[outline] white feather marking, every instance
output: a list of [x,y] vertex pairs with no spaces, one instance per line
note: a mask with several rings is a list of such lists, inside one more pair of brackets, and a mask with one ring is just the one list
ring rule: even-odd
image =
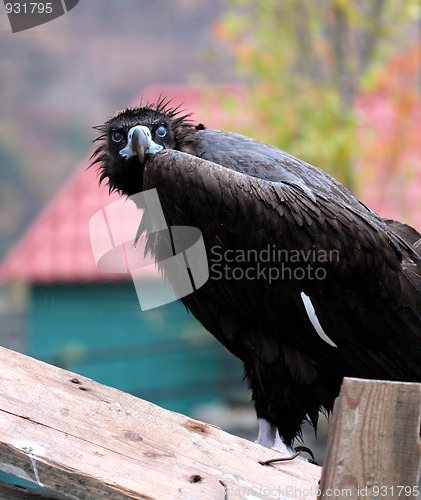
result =
[[309,319],[320,338],[333,347],[337,348],[337,346],[327,335],[324,331],[316,315],[315,310],[311,301],[310,297],[303,292],[301,292],[301,297]]

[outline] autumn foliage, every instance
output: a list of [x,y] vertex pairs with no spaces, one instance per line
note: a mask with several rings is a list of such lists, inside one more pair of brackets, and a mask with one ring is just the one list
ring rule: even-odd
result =
[[412,224],[421,230],[421,112],[420,77],[421,47],[418,46],[397,57],[392,58],[385,66],[379,76],[377,85],[371,91],[360,95],[357,100],[358,118],[358,132],[359,142],[364,145],[356,165],[358,176],[358,194],[368,205],[384,216],[399,219]]
[[246,89],[241,101],[227,100],[226,104],[235,116],[244,116],[242,127],[232,126],[234,130],[275,145],[327,171],[344,183],[366,204],[382,215],[412,223],[421,229],[421,189],[420,76],[421,66],[420,47],[416,45],[416,22],[419,11],[418,3],[412,0],[382,0],[364,1],[320,0],[314,3],[303,0],[233,0],[233,7],[215,28],[215,34],[230,50]]

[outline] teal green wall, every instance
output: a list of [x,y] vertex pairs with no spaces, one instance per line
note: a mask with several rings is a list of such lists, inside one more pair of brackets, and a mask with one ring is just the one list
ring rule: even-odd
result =
[[[242,384],[242,364],[224,349],[186,310],[179,301],[145,312],[141,311],[132,282],[119,284],[87,285],[36,286],[32,288],[27,320],[29,334],[27,354],[33,357],[88,377],[102,383],[122,390],[171,410],[194,416],[194,408],[200,404],[238,396],[246,391],[246,384]],[[0,472],[0,480],[33,487],[37,486],[14,477]],[[151,282],[150,293],[158,293]]]
[[[140,308],[132,282],[119,284],[89,285],[33,286],[28,322],[30,328],[29,355],[93,379],[101,383],[115,387],[174,411],[190,414],[196,405],[210,401],[222,400],[234,393],[247,390],[242,381],[242,368],[240,362],[227,352],[186,310],[179,301],[144,312]],[[154,284],[150,283],[150,293],[154,293]]]

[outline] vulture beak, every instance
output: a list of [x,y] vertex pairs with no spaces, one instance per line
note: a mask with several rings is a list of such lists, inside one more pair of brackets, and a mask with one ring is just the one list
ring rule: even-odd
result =
[[163,149],[163,146],[156,144],[152,139],[151,133],[148,127],[140,125],[138,125],[129,129],[127,146],[118,153],[126,159],[128,159],[134,155],[138,155],[140,163],[144,164],[144,158],[146,154],[154,154]]

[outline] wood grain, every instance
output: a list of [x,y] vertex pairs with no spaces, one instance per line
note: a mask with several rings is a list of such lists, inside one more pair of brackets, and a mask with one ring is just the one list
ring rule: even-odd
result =
[[225,492],[220,480],[227,486],[229,499],[244,498],[316,498],[321,469],[300,459],[271,466],[260,466],[257,461],[270,459],[280,455],[253,443],[228,434],[213,426],[166,410],[117,390],[97,383],[91,380],[0,347],[0,469],[27,480],[41,484],[50,490],[78,499],[157,499],[161,500],[190,499],[223,499]]
[[327,450],[321,483],[322,498],[361,498],[414,499],[418,498],[417,490],[421,461],[420,427],[421,413],[421,384],[378,381],[348,378],[344,380],[339,397],[336,401],[329,434]]

